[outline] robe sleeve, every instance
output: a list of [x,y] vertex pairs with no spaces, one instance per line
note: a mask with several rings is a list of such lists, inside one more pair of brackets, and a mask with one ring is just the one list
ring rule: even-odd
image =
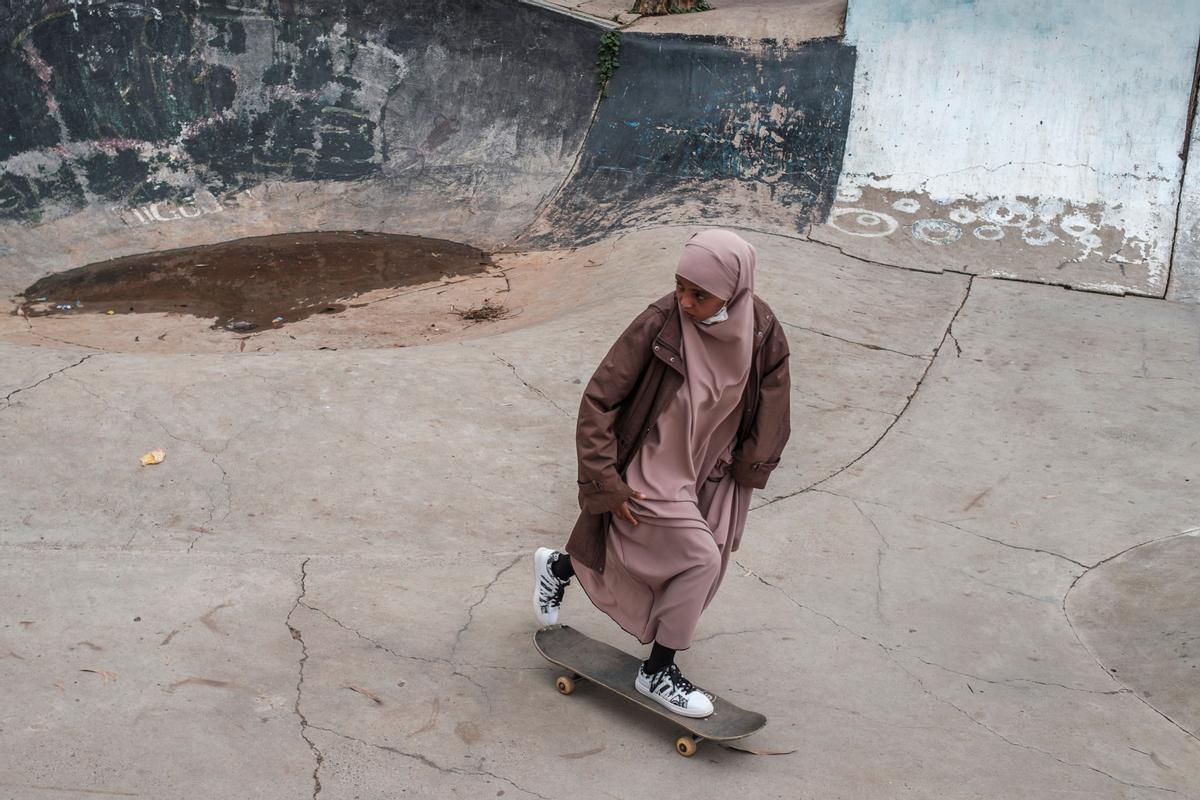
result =
[[637,317],[614,343],[586,386],[581,402],[577,422],[577,441],[579,500],[581,509],[592,514],[611,513],[634,494],[618,472],[618,447],[615,426],[622,402],[632,393],[650,358],[653,339],[662,327],[661,313],[651,306]]

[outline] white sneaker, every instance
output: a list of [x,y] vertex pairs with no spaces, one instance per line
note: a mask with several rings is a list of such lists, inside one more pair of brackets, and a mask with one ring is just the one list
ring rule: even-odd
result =
[[565,589],[570,583],[569,579],[564,581],[555,576],[549,567],[559,556],[558,552],[547,548],[538,548],[534,555],[534,574],[533,597],[534,611],[540,625],[544,626],[556,624]]
[[634,684],[638,692],[653,699],[674,713],[693,718],[703,718],[713,713],[714,708],[709,696],[697,688],[682,676],[676,664],[671,665],[653,675],[647,675],[644,671],[644,667],[640,667]]

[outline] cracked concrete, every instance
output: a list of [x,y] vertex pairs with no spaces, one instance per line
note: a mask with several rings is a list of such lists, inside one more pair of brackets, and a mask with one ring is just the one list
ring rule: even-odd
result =
[[323,754],[313,741],[309,733],[309,722],[301,707],[305,678],[305,667],[309,658],[308,648],[303,638],[302,630],[291,623],[296,611],[303,603],[307,588],[307,567],[310,559],[306,559],[300,564],[299,593],[287,616],[285,623],[292,637],[300,645],[301,653],[298,663],[298,672],[293,709],[300,723],[300,735],[313,755],[315,763],[312,772],[313,787],[312,798],[316,800],[321,791],[320,771],[324,760]]
[[[673,755],[674,727],[584,686],[568,699],[553,691],[554,670],[533,651],[527,556],[537,545],[561,545],[576,515],[573,409],[594,366],[627,320],[668,289],[674,253],[689,227],[642,229],[572,252],[506,254],[506,303],[520,314],[412,347],[316,347],[317,333],[296,331],[309,350],[88,354],[29,341],[24,325],[0,326],[1,391],[11,399],[0,415],[0,597],[9,613],[0,624],[0,681],[30,699],[0,708],[1,786],[16,796],[46,796],[46,787],[147,796],[380,797],[670,796],[685,785],[698,798],[739,792],[810,797],[970,798],[1075,794],[1099,798],[1200,797],[1200,746],[1188,726],[1194,685],[1176,651],[1149,656],[1148,642],[1182,643],[1136,616],[1145,607],[1185,632],[1194,596],[1165,590],[1193,585],[1195,560],[1178,550],[1194,527],[1195,310],[1171,304],[873,265],[795,238],[747,232],[760,254],[759,291],[792,327],[794,440],[767,490],[759,492],[742,547],[682,664],[695,681],[771,718],[752,744],[798,752],[766,759],[704,746],[695,760]],[[638,648],[571,587],[563,620],[620,647]],[[162,465],[141,468],[137,457],[158,445],[168,450]]]

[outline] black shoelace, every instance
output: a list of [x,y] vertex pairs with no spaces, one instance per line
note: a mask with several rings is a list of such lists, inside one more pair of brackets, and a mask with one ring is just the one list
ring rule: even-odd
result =
[[666,681],[672,689],[685,695],[689,694],[697,688],[683,677],[677,665],[672,663],[670,666],[656,674],[651,684],[651,690],[656,691]]
[[543,606],[560,605],[564,595],[565,589],[569,584],[569,580],[563,581],[551,575],[542,575],[539,581],[540,601]]

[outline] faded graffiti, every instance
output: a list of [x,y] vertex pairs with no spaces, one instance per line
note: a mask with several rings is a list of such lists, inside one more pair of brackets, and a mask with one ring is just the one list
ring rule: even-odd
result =
[[853,236],[872,238],[888,236],[902,230],[919,243],[940,246],[953,245],[968,234],[976,240],[990,243],[1014,236],[1029,246],[1042,247],[1058,242],[1089,252],[1100,248],[1104,242],[1098,232],[1101,224],[1096,214],[1086,209],[1073,207],[1057,199],[1031,200],[1012,198],[995,198],[984,201],[960,201],[939,204],[922,197],[903,197],[890,202],[887,211],[872,207],[880,202],[863,203],[863,189],[853,186],[845,186],[838,189],[837,204],[830,212],[828,223],[840,232]]
[[230,208],[236,209],[249,205],[261,205],[263,201],[260,197],[256,197],[252,188],[224,196],[221,200],[206,191],[183,199],[177,203],[167,202],[156,202],[126,208],[114,207],[110,209],[127,225],[137,224],[146,225],[190,219],[223,212]]

